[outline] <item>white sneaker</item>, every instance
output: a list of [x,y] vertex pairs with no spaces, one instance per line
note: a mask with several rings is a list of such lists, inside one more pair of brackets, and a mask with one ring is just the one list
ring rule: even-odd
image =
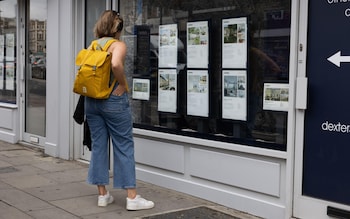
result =
[[109,192],[108,190],[106,195],[99,195],[98,198],[98,205],[99,207],[103,207],[107,206],[107,205],[112,203],[114,200],[113,196],[109,194]]
[[147,200],[143,198],[139,195],[136,195],[136,197],[134,199],[126,198],[127,199],[126,208],[128,210],[140,210],[149,209],[154,207],[154,202],[150,201]]

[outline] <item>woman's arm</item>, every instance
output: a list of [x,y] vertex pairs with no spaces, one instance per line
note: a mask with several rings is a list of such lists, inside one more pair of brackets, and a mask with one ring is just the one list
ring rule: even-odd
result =
[[114,42],[111,46],[109,50],[112,54],[111,67],[112,65],[112,71],[119,84],[117,88],[112,92],[112,94],[120,96],[121,95],[127,90],[127,85],[124,69],[124,65],[126,54],[127,48],[124,42],[118,41],[119,42]]

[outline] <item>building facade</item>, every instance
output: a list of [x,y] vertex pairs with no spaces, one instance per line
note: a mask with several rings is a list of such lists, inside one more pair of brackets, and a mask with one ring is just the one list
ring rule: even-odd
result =
[[350,6],[347,1],[285,0],[253,0],[249,1],[227,0],[210,1],[184,0],[103,0],[3,0],[0,4],[0,140],[15,143],[20,142],[44,149],[46,154],[65,159],[90,160],[90,150],[83,144],[84,134],[83,126],[74,122],[73,115],[79,96],[72,92],[76,68],[75,57],[79,50],[88,46],[94,37],[92,29],[102,10],[111,9],[119,11],[124,19],[124,31],[122,39],[127,45],[128,51],[125,67],[130,90],[130,102],[133,112],[135,144],[138,179],[186,193],[265,218],[277,219],[286,218],[324,219],[334,217],[350,217],[350,177],[346,175],[350,151],[348,143],[350,105],[345,101],[348,90],[350,46],[347,42],[350,17]]

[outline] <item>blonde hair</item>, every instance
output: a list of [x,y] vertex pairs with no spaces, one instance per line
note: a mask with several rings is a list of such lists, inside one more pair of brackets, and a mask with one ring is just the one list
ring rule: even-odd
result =
[[117,33],[121,32],[123,28],[123,19],[120,17],[119,13],[113,10],[107,10],[102,13],[100,17],[96,23],[94,29],[94,33],[95,37],[99,38],[104,37],[115,37]]

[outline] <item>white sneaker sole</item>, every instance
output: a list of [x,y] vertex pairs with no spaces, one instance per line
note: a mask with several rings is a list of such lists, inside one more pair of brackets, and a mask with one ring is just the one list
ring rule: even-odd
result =
[[98,207],[105,207],[110,204],[113,203],[114,199],[113,200],[113,196],[110,196],[110,197],[109,201],[105,202],[98,202]]
[[150,209],[154,207],[154,204],[147,206],[127,206],[126,209],[131,211],[144,210]]

